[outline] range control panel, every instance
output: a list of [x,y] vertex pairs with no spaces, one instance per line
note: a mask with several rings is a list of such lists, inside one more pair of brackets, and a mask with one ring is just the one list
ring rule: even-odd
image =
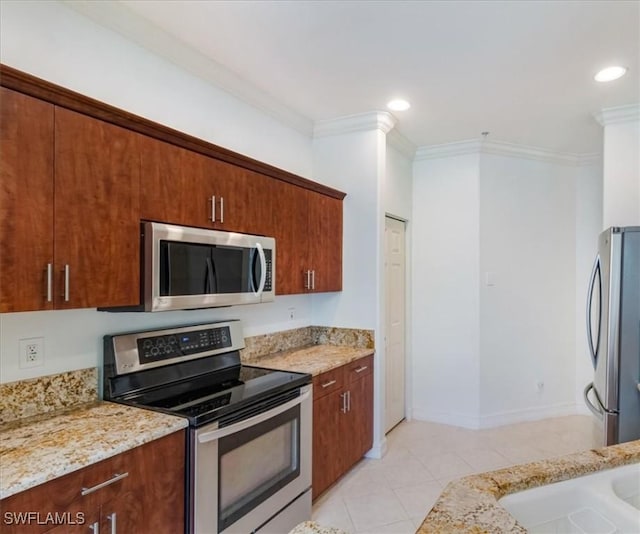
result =
[[231,347],[231,334],[228,326],[211,328],[144,337],[137,339],[139,359],[139,364],[169,359]]

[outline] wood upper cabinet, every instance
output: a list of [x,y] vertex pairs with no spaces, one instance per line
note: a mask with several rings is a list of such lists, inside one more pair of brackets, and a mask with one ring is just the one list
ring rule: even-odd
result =
[[0,312],[133,305],[139,303],[139,163],[136,144],[139,135],[123,129],[6,89],[2,88],[0,125],[2,129],[2,174],[0,202],[0,247]]
[[141,215],[142,219],[192,226],[247,233],[266,235],[272,230],[272,179],[262,175],[195,152],[147,137],[144,141],[142,150]]
[[10,312],[53,309],[53,295],[47,300],[47,266],[53,267],[54,250],[53,246],[54,150],[54,106],[39,100],[5,88],[0,89],[0,312]]
[[61,108],[55,108],[55,268],[55,308],[81,308],[137,305],[140,298],[140,242],[139,233],[140,143],[142,136],[122,128]]
[[373,356],[367,356],[346,365],[316,376],[313,381],[314,398],[313,407],[313,461],[312,496],[314,500],[351,468],[373,445]]
[[342,201],[319,193],[288,184],[281,183],[277,185],[274,201],[276,216],[274,223],[277,253],[277,275],[276,293],[280,295],[313,292],[342,291]]
[[309,253],[308,268],[312,270],[311,285],[311,291],[318,292],[342,291],[342,254],[343,232],[343,201],[308,190],[308,203]]
[[[0,501],[4,519],[2,532],[8,534],[66,534],[106,532],[117,534],[173,534],[184,532],[185,462],[185,431],[179,431],[126,452],[12,496]],[[28,524],[6,521],[7,514],[15,518],[19,512],[35,512],[40,514],[39,521],[32,521]],[[60,518],[57,523],[44,521],[49,513]],[[99,487],[104,482],[109,482]]]

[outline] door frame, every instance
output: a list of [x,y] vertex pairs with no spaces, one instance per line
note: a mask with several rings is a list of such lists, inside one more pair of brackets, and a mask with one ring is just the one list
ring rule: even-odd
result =
[[[411,380],[413,363],[412,360],[412,353],[411,338],[412,328],[411,311],[412,307],[411,292],[412,283],[411,256],[411,231],[412,227],[410,221],[403,217],[385,211],[385,230],[386,228],[386,219],[389,218],[404,223],[405,227],[405,328],[404,336],[405,358],[405,421],[412,421],[413,404],[412,399],[413,384]],[[384,318],[382,322],[384,326],[384,364],[386,370],[386,323],[387,318],[386,309],[386,276],[385,274],[383,285],[384,313]],[[386,435],[386,414],[383,406],[382,422],[383,434]],[[384,262],[386,262],[386,249],[383,254]],[[386,372],[384,386],[386,395]]]

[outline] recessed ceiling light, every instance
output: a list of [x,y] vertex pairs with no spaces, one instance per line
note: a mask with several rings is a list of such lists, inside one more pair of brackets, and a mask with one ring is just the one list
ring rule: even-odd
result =
[[393,100],[392,100],[387,103],[387,107],[391,110],[396,111],[404,111],[410,108],[410,104],[408,101],[401,99],[395,99]]
[[594,79],[599,82],[607,82],[615,80],[623,76],[627,72],[627,68],[619,66],[613,66],[600,70],[594,77]]

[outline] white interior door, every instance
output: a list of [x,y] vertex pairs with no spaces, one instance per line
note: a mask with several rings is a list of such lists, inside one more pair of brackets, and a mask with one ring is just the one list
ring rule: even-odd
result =
[[385,432],[387,432],[405,418],[405,265],[405,223],[387,216],[385,224],[385,298],[386,306],[385,315],[386,329],[385,352],[386,391],[385,398]]

